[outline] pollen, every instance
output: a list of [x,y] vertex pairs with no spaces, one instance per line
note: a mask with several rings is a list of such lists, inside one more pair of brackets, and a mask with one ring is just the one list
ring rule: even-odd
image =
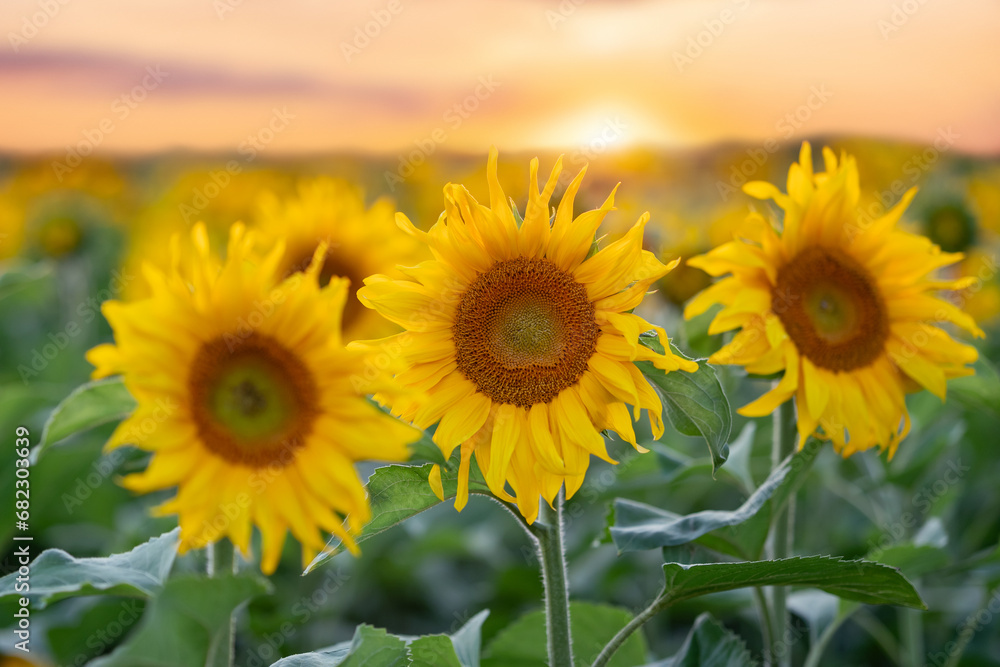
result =
[[459,304],[453,329],[458,369],[485,394],[496,402],[528,407],[537,403],[548,403],[565,388],[575,385],[587,368],[587,362],[594,353],[600,330],[596,322],[594,305],[587,298],[586,288],[548,259],[520,257],[498,262],[476,279],[463,296]]
[[852,258],[838,250],[813,246],[802,251],[778,272],[777,280],[772,290],[772,307],[797,348],[817,366],[837,372],[852,370],[870,365],[884,352],[889,333],[888,314],[872,275]]
[[192,416],[199,435],[208,448],[229,462],[256,467],[274,464],[282,465],[293,458],[291,452],[303,445],[309,434],[318,411],[317,390],[312,375],[298,357],[272,338],[255,332],[245,337],[230,336],[217,338],[203,344],[194,361],[188,382]]

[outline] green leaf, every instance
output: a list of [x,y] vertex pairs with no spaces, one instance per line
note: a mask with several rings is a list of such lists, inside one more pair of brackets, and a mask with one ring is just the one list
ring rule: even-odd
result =
[[703,613],[697,618],[693,627],[678,652],[670,659],[658,664],[658,667],[743,667],[756,664],[745,644],[739,637],[722,626],[709,613]]
[[[360,543],[442,502],[433,492],[427,479],[434,464],[426,464],[421,466],[403,465],[391,465],[378,468],[369,479],[366,486],[370,500],[372,517],[356,540]],[[441,467],[441,477],[445,500],[456,497],[458,477],[457,464],[459,453],[457,449],[449,464]],[[327,544],[326,550],[315,557],[306,569],[308,573],[337,553],[343,545],[338,538],[332,537]],[[489,488],[474,464],[469,471],[469,493],[489,494]]]
[[170,578],[159,595],[150,602],[138,628],[112,653],[89,663],[87,667],[177,667],[181,665],[196,665],[210,667],[228,665],[230,619],[235,610],[250,599],[269,591],[270,585],[260,577],[230,575],[210,578],[200,575],[185,574]]
[[33,453],[34,462],[50,447],[76,433],[87,430],[108,422],[120,420],[132,413],[136,406],[136,402],[126,388],[120,377],[115,377],[91,382],[78,387],[55,408],[44,426],[40,443]]
[[982,354],[973,366],[975,374],[955,379],[948,383],[948,389],[951,396],[972,409],[979,411],[988,411],[996,415],[1000,415],[1000,373]]
[[463,667],[457,657],[454,645],[449,637],[442,635],[432,635],[418,638],[409,643],[408,649],[411,667]]
[[489,615],[489,610],[482,610],[470,619],[456,632],[451,637],[458,659],[463,667],[480,667],[481,639],[482,626]]
[[[34,609],[41,609],[56,601],[66,598],[93,595],[116,595],[134,597],[152,597],[161,589],[168,575],[177,552],[179,528],[136,547],[128,552],[100,558],[75,558],[61,549],[50,549],[41,553],[31,565],[30,595]],[[17,575],[16,571],[0,579],[0,596],[21,595],[15,588]]]
[[[708,445],[713,463],[713,470],[717,470],[729,456],[728,443],[732,425],[732,415],[729,403],[714,369],[704,360],[698,360],[699,368],[694,374],[681,371],[667,373],[658,369],[649,361],[634,362],[661,394],[667,416],[676,430],[685,435],[703,437]],[[643,334],[639,339],[642,344],[660,354],[665,351],[655,336]],[[685,358],[675,347],[671,346],[672,353]]]
[[753,517],[764,505],[784,479],[790,469],[787,461],[772,472],[762,485],[737,509],[732,511],[706,510],[683,516],[645,504],[621,498],[614,500],[614,524],[610,528],[611,536],[619,552],[651,549],[686,544],[716,529],[741,523]]
[[291,656],[278,661],[271,667],[404,667],[410,664],[406,643],[402,638],[389,634],[385,630],[364,624],[357,627],[353,639],[324,650]]
[[842,598],[869,604],[892,604],[922,609],[926,607],[909,581],[895,568],[868,561],[847,561],[827,556],[811,556],[765,561],[704,564],[685,566],[670,562],[664,565],[666,584],[662,603],[664,607],[674,603],[708,594],[748,587],[765,586],[805,586],[817,588]]
[[452,636],[442,635],[431,635],[420,637],[399,637],[368,625],[362,625],[357,628],[353,640],[323,650],[288,657],[275,663],[273,667],[394,667],[398,666],[427,667],[479,667],[480,635],[482,625],[490,612],[485,610],[477,614]]
[[[688,515],[681,515],[630,500],[616,499],[613,505],[608,532],[620,552],[684,545],[693,542],[727,555],[747,560],[759,559],[769,531],[771,515],[785,505],[805,476],[822,445],[819,441],[810,440],[801,452],[790,455],[750,496],[738,509],[731,511],[706,510]],[[739,440],[752,435],[752,429],[744,429]]]
[[[545,615],[543,611],[535,611],[525,615],[497,634],[484,653],[483,667],[545,667],[548,661],[547,654]],[[577,666],[589,666],[604,647],[633,617],[628,611],[609,606],[583,602],[570,602],[570,609],[574,656]],[[646,663],[647,649],[642,633],[634,633],[623,644],[608,663],[609,667],[632,667]]]

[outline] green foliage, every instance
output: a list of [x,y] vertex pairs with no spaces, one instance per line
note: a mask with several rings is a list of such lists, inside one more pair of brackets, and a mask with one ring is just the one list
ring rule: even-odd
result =
[[810,556],[766,561],[685,565],[670,562],[664,565],[665,586],[661,605],[666,606],[704,595],[747,587],[764,586],[805,586],[817,588],[842,598],[870,604],[890,604],[926,609],[925,605],[912,585],[896,568],[868,561],[847,561],[827,556]]
[[726,629],[708,613],[704,613],[699,616],[679,651],[671,659],[658,663],[655,667],[744,667],[757,664],[741,638]]
[[203,575],[183,575],[173,576],[167,581],[161,593],[151,601],[137,629],[127,640],[110,654],[90,663],[90,667],[177,667],[183,665],[204,665],[208,667],[224,667],[230,664],[228,639],[230,631],[230,620],[234,611],[253,597],[268,592],[271,586],[258,576],[242,576],[230,575],[208,578]]
[[[486,648],[482,667],[544,667],[547,663],[545,624],[544,611],[535,611],[527,614],[500,632]],[[583,602],[571,602],[570,607],[574,657],[577,665],[583,667],[590,665],[607,642],[633,618],[628,611],[609,606]],[[619,649],[608,664],[612,667],[632,667],[646,663],[647,657],[647,647],[641,633],[632,634]]]
[[44,427],[41,441],[33,454],[35,461],[52,446],[75,434],[109,422],[121,420],[129,415],[135,409],[136,403],[120,378],[117,377],[93,381],[80,386],[67,396],[52,412]]
[[[128,552],[100,558],[75,558],[61,549],[50,549],[43,552],[30,564],[30,591],[33,609],[42,609],[52,603],[65,598],[92,595],[116,595],[145,598],[156,595],[164,584],[177,552],[179,528],[153,539]],[[16,589],[18,573],[16,571],[0,579],[0,597],[21,595]]]
[[488,615],[488,611],[483,611],[471,618],[455,635],[430,635],[419,637],[401,637],[390,634],[385,630],[362,624],[356,629],[353,639],[324,650],[287,657],[275,663],[274,667],[479,667],[480,637],[482,625]]
[[[660,393],[667,416],[676,430],[685,435],[703,437],[707,443],[715,470],[725,463],[729,455],[728,442],[732,425],[732,415],[729,403],[714,369],[704,361],[700,359],[698,371],[691,373],[680,371],[667,373],[656,368],[652,362],[645,361],[635,362],[638,367]],[[656,337],[644,334],[639,339],[641,344],[661,354],[665,351]],[[672,345],[671,350],[674,354],[687,358]]]
[[[434,464],[425,464],[420,466],[408,465],[391,465],[378,468],[368,480],[367,489],[370,499],[372,516],[357,539],[358,543],[365,541],[422,512],[443,502],[434,493],[427,479]],[[458,475],[458,452],[457,449],[451,461],[441,467],[441,477],[445,501],[457,495]],[[328,543],[326,552],[319,554],[306,569],[307,574],[337,553],[342,545],[338,538],[332,537]],[[469,492],[489,495],[489,489],[476,466],[471,466],[469,476]]]

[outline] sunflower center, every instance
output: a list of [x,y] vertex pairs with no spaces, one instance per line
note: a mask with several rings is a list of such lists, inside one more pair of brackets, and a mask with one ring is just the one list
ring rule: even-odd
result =
[[299,358],[271,337],[254,332],[248,336],[216,338],[202,345],[195,358],[189,377],[189,388],[193,418],[202,441],[214,452],[231,462],[258,467],[274,463],[283,465],[290,460],[290,453],[305,442],[317,413],[317,389],[311,374]]
[[595,351],[599,330],[595,317],[595,308],[587,297],[586,289],[548,259],[520,257],[498,262],[474,281],[459,302],[454,327],[457,367],[478,389],[496,402],[514,404],[524,407],[550,401],[562,390],[575,384],[586,369],[588,361]]
[[868,365],[882,354],[889,330],[886,308],[871,276],[866,269],[844,253],[831,249],[812,247],[801,252],[779,271],[776,284],[772,289],[772,306],[798,350],[817,366],[834,371],[848,371]]

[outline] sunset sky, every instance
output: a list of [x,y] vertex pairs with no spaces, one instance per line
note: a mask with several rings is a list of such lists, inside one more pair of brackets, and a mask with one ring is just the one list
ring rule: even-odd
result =
[[479,153],[492,142],[508,150],[579,147],[604,140],[615,145],[698,146],[722,140],[760,141],[832,133],[930,142],[949,127],[962,151],[1000,153],[1000,3],[995,0],[818,0],[726,0],[718,2],[575,0],[545,2],[538,0],[378,0],[367,2],[224,0],[162,0],[143,2],[100,0],[4,0],[0,8],[0,152],[60,152],[81,144],[107,152],[140,153],[180,148],[236,152],[253,137],[275,155],[345,150],[395,153],[421,144]]

